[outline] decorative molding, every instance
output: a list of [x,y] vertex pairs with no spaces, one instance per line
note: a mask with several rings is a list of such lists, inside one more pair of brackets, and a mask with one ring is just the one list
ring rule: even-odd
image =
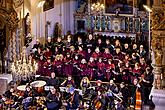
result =
[[23,4],[23,0],[12,0],[14,1],[14,5],[16,9],[17,8]]

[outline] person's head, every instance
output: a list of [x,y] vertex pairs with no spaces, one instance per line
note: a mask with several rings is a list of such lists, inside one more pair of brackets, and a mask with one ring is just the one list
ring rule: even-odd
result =
[[126,61],[125,66],[127,68],[130,66],[128,61],[127,63]]
[[95,52],[97,53],[101,52],[100,51],[99,47],[96,47]]
[[112,62],[112,60],[110,59],[108,59],[108,64],[111,64]]
[[70,53],[67,53],[66,57],[69,58],[70,57]]
[[125,49],[128,49],[129,46],[128,43],[125,43],[124,46]]
[[85,59],[82,59],[81,62],[83,64],[87,63]]
[[60,60],[60,56],[57,54],[55,58],[56,60]]
[[114,81],[112,80],[110,80],[110,85],[113,85],[114,83]]
[[56,90],[53,86],[50,90],[52,94],[56,94]]
[[115,41],[115,45],[119,46],[120,45],[120,41],[118,39]]
[[82,79],[83,83],[89,83],[89,81],[88,77],[83,77],[83,81]]
[[78,55],[75,55],[75,59],[78,60],[79,56],[78,58]]
[[116,53],[118,54],[120,52],[120,48],[118,48],[120,47],[116,48]]
[[82,51],[83,50],[82,46],[78,46],[79,51]]
[[105,48],[105,53],[109,53],[109,49],[107,48]]
[[67,79],[70,81],[72,80],[72,77],[69,75]]
[[70,50],[73,52],[75,49],[75,47],[74,46],[70,46]]
[[71,35],[68,35],[67,37],[67,41],[71,41]]
[[43,60],[43,55],[41,55],[40,58],[40,60]]
[[101,80],[97,80],[97,82],[96,80],[97,86],[101,86],[102,82]]
[[92,62],[94,61],[94,58],[92,57],[90,57],[89,61]]
[[125,86],[124,82],[123,81],[120,85],[120,88],[124,88]]
[[37,49],[38,53],[41,53],[41,48],[39,48]]
[[100,62],[102,62],[102,58],[100,56],[99,61]]
[[106,39],[106,44],[110,44],[110,40],[108,39]]
[[143,64],[145,63],[145,60],[143,56],[141,59],[140,57],[140,63]]
[[133,80],[133,84],[136,85],[138,84],[138,79],[136,78]]
[[10,90],[11,93],[15,92],[14,91],[14,87],[11,87]]
[[51,74],[51,78],[55,78],[55,72],[52,72]]
[[47,61],[49,63],[51,63],[51,58],[48,58]]
[[137,44],[133,44],[133,49],[137,49]]
[[92,40],[93,38],[92,34],[89,34],[88,37],[89,40]]
[[57,42],[61,42],[62,39],[60,38],[62,37],[58,37],[57,40]]
[[135,68],[139,68],[139,63],[137,61],[135,64]]
[[51,36],[50,38],[49,36],[47,41],[50,43],[51,41]]
[[132,53],[132,59],[136,59],[136,53]]
[[82,39],[79,35],[78,38],[78,42],[82,42]]
[[89,53],[93,52],[92,51],[91,48],[88,48],[87,51]]
[[103,43],[102,42],[101,38],[99,38],[98,41],[99,44]]
[[140,50],[144,50],[143,45],[140,45]]
[[129,58],[129,54],[126,54],[125,57],[126,60],[130,59]]
[[36,44],[39,44],[40,43],[39,39],[36,39]]
[[26,91],[28,91],[28,93],[31,89],[29,85],[26,86]]
[[147,74],[149,74],[151,72],[151,68],[149,66],[145,69]]

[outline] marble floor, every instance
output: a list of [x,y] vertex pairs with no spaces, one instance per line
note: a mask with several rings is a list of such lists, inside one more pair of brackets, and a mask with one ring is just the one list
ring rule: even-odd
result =
[[[155,110],[165,110],[165,90],[152,90],[151,94],[153,97],[153,101],[155,105]],[[146,110],[147,110],[147,109],[146,108]]]

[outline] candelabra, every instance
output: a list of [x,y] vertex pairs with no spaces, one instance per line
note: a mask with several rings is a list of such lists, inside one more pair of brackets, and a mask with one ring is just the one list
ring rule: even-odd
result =
[[91,7],[92,14],[93,13],[99,14],[102,13],[105,7],[104,4],[97,2],[98,3],[93,3]]
[[36,61],[32,61],[32,59],[28,58],[27,59],[26,52],[26,47],[23,47],[23,50],[20,56],[22,57],[18,60],[13,62],[11,66],[11,71],[14,76],[14,77],[19,78],[28,78],[35,75],[36,72],[38,68],[38,63],[37,65]]

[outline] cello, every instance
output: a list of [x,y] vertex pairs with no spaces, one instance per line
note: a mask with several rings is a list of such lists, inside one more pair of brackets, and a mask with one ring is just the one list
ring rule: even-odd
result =
[[137,87],[135,94],[136,94],[136,99],[135,106],[135,110],[142,110],[142,101],[141,92],[139,88]]

